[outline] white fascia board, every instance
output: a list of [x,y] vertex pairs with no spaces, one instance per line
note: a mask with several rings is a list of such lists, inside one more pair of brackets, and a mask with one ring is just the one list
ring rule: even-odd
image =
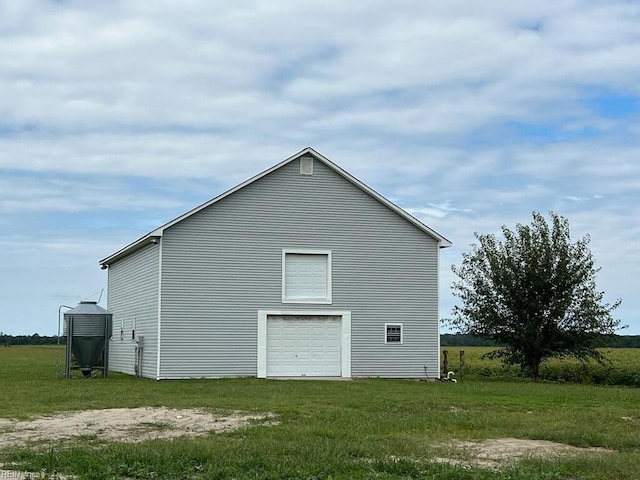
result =
[[105,268],[111,263],[140,249],[149,244],[159,244],[162,235],[160,230],[158,229],[140,238],[124,247],[113,254],[99,261],[99,264]]
[[144,244],[146,240],[156,237],[162,237],[164,230],[207,207],[217,202],[302,156],[310,154],[347,180],[432,237],[437,240],[440,248],[446,248],[452,245],[450,241],[402,209],[316,151],[310,147],[307,147],[279,163],[215,197],[165,224],[104,259],[99,262],[103,267],[118,259],[127,255]]
[[145,241],[153,237],[162,237],[164,230],[207,207],[219,201],[246,186],[276,170],[295,159],[307,153],[313,152],[312,148],[308,147],[268,169],[262,172],[206,202],[194,208],[154,230],[109,256],[99,261],[100,265],[107,265],[115,260],[127,255],[138,248],[145,243]]

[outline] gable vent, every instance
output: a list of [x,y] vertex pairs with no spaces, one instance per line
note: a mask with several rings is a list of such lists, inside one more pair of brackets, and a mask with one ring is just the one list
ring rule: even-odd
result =
[[300,174],[303,175],[313,175],[313,158],[311,157],[301,157],[300,160]]

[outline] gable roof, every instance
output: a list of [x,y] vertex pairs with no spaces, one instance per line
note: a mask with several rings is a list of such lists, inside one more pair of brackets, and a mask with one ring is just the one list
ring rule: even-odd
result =
[[108,265],[128,255],[150,243],[158,243],[163,234],[164,230],[219,201],[276,170],[305,155],[311,155],[316,159],[366,193],[411,223],[424,232],[438,241],[440,248],[446,248],[452,245],[450,241],[375,191],[331,161],[310,147],[308,147],[268,169],[187,212],[143,236],[99,262],[103,269],[108,267]]

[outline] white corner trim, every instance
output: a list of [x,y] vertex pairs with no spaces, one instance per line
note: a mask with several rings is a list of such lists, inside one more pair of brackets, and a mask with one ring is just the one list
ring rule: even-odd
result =
[[267,316],[272,315],[277,316],[282,315],[337,316],[341,317],[341,377],[346,378],[351,378],[351,311],[319,310],[258,310],[257,327],[257,378],[267,378]]
[[342,331],[341,354],[341,361],[342,377],[347,378],[351,377],[351,311],[345,311],[342,315],[342,319],[341,323]]
[[258,313],[257,336],[257,378],[266,378],[267,366],[267,311],[259,310]]
[[[441,305],[440,296],[440,282],[442,278],[440,270],[441,264],[441,259],[440,248],[438,248],[436,252],[436,270],[438,282],[436,282],[436,293],[437,315],[436,319],[437,355],[437,363],[435,367],[432,371],[432,375],[436,378],[440,377],[441,354],[440,315],[440,309]],[[428,365],[426,368],[428,373]]]
[[157,300],[158,298],[157,307],[157,348],[156,371],[156,380],[161,380],[160,370],[161,366],[162,338],[161,324],[162,310],[162,271],[163,249],[163,240],[161,237],[158,250],[159,259],[158,264],[158,287]]

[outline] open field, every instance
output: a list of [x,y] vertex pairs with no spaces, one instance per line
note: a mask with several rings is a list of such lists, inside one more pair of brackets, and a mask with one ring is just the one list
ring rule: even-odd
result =
[[[374,379],[349,381],[283,381],[244,379],[169,381],[159,382],[114,374],[108,379],[72,380],[54,379],[55,347],[12,347],[0,349],[0,418],[27,419],[77,410],[153,407],[189,409],[221,415],[268,415],[269,421],[254,420],[238,429],[168,440],[154,438],[133,443],[105,440],[94,430],[81,431],[85,435],[66,440],[41,438],[31,445],[8,446],[0,451],[0,459],[5,469],[37,471],[56,472],[87,479],[178,478],[206,479],[213,478],[395,479],[402,478],[449,479],[636,479],[640,470],[640,388],[550,383],[533,384],[522,380],[504,381],[467,377],[458,384]],[[537,440],[526,444],[546,453],[542,458],[527,455],[517,464],[507,458],[474,463],[490,449],[518,446],[524,440]],[[147,423],[147,428],[161,430],[174,427],[161,421]],[[561,448],[546,442],[556,442],[581,449]],[[12,428],[0,425],[0,437]],[[484,443],[462,443],[477,440],[492,440]],[[445,458],[445,464],[431,461],[436,458]]]
[[[601,385],[623,385],[640,387],[640,348],[604,348],[599,350],[606,359],[602,365],[592,360],[584,362],[569,358],[563,359],[551,359],[541,364],[540,375],[541,380],[560,381]],[[459,374],[460,370],[460,350],[464,351],[464,361],[463,374],[474,377],[503,379],[508,378],[526,377],[527,373],[522,371],[516,366],[505,367],[499,359],[487,359],[481,358],[483,354],[490,352],[497,347],[459,347],[442,347],[448,352],[449,368]]]

